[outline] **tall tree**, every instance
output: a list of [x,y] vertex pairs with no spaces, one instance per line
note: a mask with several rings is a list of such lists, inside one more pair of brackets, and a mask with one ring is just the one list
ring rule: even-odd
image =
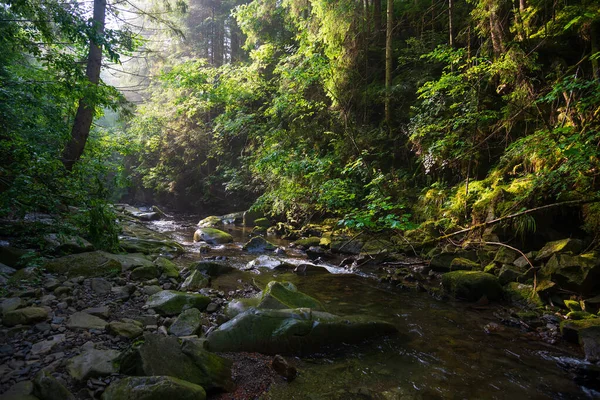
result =
[[385,121],[388,126],[390,126],[391,116],[390,104],[391,100],[392,71],[392,45],[393,23],[393,0],[387,0],[387,14],[386,37],[386,44],[385,51],[386,57],[385,80]]
[[[79,100],[79,104],[71,133],[71,137],[64,150],[62,160],[64,165],[67,170],[71,170],[73,166],[80,158],[84,151],[86,142],[88,138],[93,120],[95,109],[95,103],[91,96],[85,96]],[[100,79],[100,73],[102,62],[102,47],[101,42],[105,27],[106,5],[106,0],[94,0],[93,19],[95,34],[90,39],[90,47],[86,70],[86,74],[90,84],[97,86]]]

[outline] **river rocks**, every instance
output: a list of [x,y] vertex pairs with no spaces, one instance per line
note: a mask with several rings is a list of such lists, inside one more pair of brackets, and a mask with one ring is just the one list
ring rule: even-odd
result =
[[[352,254],[360,254],[362,248],[364,243],[356,238],[344,237],[340,236],[331,239],[330,247],[331,251],[335,253]],[[317,245],[319,245],[320,241],[319,242]]]
[[306,308],[310,308],[316,310],[324,310],[323,305],[317,300],[303,293],[297,291],[297,289],[291,282],[281,282],[271,281],[267,286],[263,292],[258,308],[267,309],[283,309]]
[[496,251],[495,256],[493,261],[500,264],[512,264],[520,255],[519,253],[507,247],[502,246]]
[[200,385],[208,390],[215,388],[228,390],[232,387],[231,378],[231,361],[203,350],[201,344],[187,339],[180,345],[178,339],[172,336],[165,336],[146,333],[144,337],[144,343],[132,351],[123,362],[132,374],[139,375],[164,376],[171,376]]
[[36,355],[44,355],[49,353],[58,345],[66,341],[66,334],[58,334],[51,337],[50,339],[38,342],[32,345],[31,350],[31,354]]
[[136,281],[144,281],[159,277],[159,273],[158,269],[156,265],[150,265],[148,266],[144,266],[135,268],[131,273],[130,278]]
[[28,325],[39,322],[44,321],[48,318],[48,312],[45,308],[35,307],[25,307],[27,308],[16,309],[12,311],[9,311],[3,314],[2,321],[6,326],[13,326],[21,324]]
[[294,243],[294,245],[302,247],[307,249],[313,246],[319,246],[321,239],[322,238],[314,236],[312,237],[304,238],[296,240]]
[[450,266],[450,270],[452,271],[463,270],[474,270],[479,269],[480,266],[479,263],[475,262],[465,258],[459,257],[452,259]]
[[243,225],[247,227],[251,227],[255,226],[255,221],[260,218],[264,217],[264,214],[258,211],[257,211],[250,210],[243,213]]
[[25,249],[18,248],[7,245],[0,245],[0,263],[4,264],[11,267],[18,269],[24,265],[20,264],[21,257],[29,252]]
[[125,272],[140,267],[145,267],[153,265],[152,261],[149,260],[147,256],[141,253],[132,253],[128,254],[109,254],[110,258],[118,262],[121,266],[121,271]]
[[222,227],[224,224],[221,218],[217,216],[210,216],[203,219],[198,222],[197,226],[201,228],[215,228]]
[[106,328],[107,322],[100,318],[83,312],[76,312],[70,316],[67,322],[67,327],[71,329],[92,329],[103,330]]
[[179,337],[186,336],[194,335],[199,331],[202,326],[202,314],[199,310],[195,308],[191,308],[182,312],[177,318],[173,324],[169,328],[169,333]]
[[367,338],[396,333],[397,329],[391,324],[362,317],[340,317],[328,313],[315,311],[308,309],[280,310],[268,310],[250,309],[238,315],[209,334],[207,341],[209,350],[219,352],[258,352],[266,354],[302,354],[322,350],[325,346],[338,345],[344,343],[357,343]]
[[14,297],[12,298],[8,298],[3,300],[0,304],[0,310],[2,314],[15,310],[22,306],[24,303],[22,299],[18,297]]
[[474,271],[453,271],[442,275],[442,284],[445,291],[454,297],[471,301],[476,301],[484,296],[489,300],[496,300],[501,298],[503,291],[497,278],[493,275],[484,272]]
[[282,260],[277,258],[264,255],[262,255],[250,262],[244,267],[243,266],[242,270],[249,270],[258,268],[275,269],[292,269],[295,267],[292,265],[287,263]]
[[197,308],[203,311],[210,302],[210,298],[199,294],[190,294],[182,292],[164,290],[153,295],[147,300],[146,304],[148,307],[153,309],[158,313],[165,316],[170,316],[180,314],[184,309],[191,308]]
[[117,361],[120,355],[120,352],[115,350],[102,350],[93,348],[89,348],[84,350],[81,354],[68,360],[66,368],[70,376],[77,381],[85,381],[91,378],[104,377],[118,372],[118,365]]
[[109,386],[102,396],[102,400],[163,400],[167,399],[188,400],[206,400],[206,394],[203,387],[183,380],[168,376],[152,376],[150,377],[127,377]]
[[178,279],[179,277],[179,269],[176,264],[169,260],[163,257],[158,257],[153,263],[158,267],[162,274],[169,278],[173,278]]
[[183,283],[181,287],[182,290],[191,291],[196,291],[203,288],[210,286],[210,279],[201,272],[196,270],[189,275]]
[[84,276],[89,277],[120,273],[122,265],[110,254],[102,251],[96,251],[70,255],[51,260],[46,263],[44,267],[48,272],[66,275],[70,277],[79,276]]
[[110,282],[105,279],[101,278],[94,278],[90,280],[90,286],[92,290],[96,293],[100,295],[105,295],[111,292],[112,285]]
[[93,251],[95,247],[90,242],[78,236],[71,236],[60,234],[52,233],[44,236],[43,238],[50,250],[57,253],[79,253]]
[[198,271],[203,273],[205,275],[212,277],[216,277],[230,272],[236,270],[232,266],[228,264],[223,262],[213,261],[199,261],[193,268]]
[[251,252],[255,252],[272,251],[278,247],[264,239],[263,237],[258,236],[253,238],[243,245],[242,249]]
[[138,323],[135,321],[113,321],[108,324],[108,331],[114,335],[123,337],[131,339],[141,336],[143,332],[142,324]]
[[171,240],[151,239],[145,239],[134,237],[123,237],[118,240],[121,248],[130,253],[157,254],[178,254],[183,252],[184,250],[181,244]]
[[577,253],[582,250],[583,244],[580,240],[574,239],[565,239],[557,241],[548,242],[537,254],[535,261],[545,261],[551,258],[553,255],[561,253]]
[[212,228],[199,228],[194,234],[193,240],[196,242],[199,241],[204,241],[210,244],[224,244],[228,243],[233,242],[233,237],[229,234],[218,229]]
[[543,303],[538,293],[533,290],[533,286],[515,282],[509,282],[504,288],[506,297],[514,303],[516,303],[526,307],[535,308],[543,307]]
[[431,258],[429,266],[431,267],[431,269],[437,272],[446,272],[451,271],[452,265],[453,260],[457,258],[462,259],[468,260],[476,262],[477,258],[477,254],[473,251],[459,251],[457,252],[443,252],[435,255]]
[[35,396],[43,400],[75,400],[75,396],[55,378],[47,372],[40,372],[35,378],[34,383],[34,388],[33,392]]
[[589,319],[575,320],[566,320],[561,322],[560,329],[563,336],[567,341],[580,344],[588,361],[593,362],[600,361],[600,318],[587,318]]
[[585,294],[596,294],[600,286],[600,257],[595,253],[588,253],[575,256],[567,254],[556,254],[552,256],[540,271],[543,276],[551,279],[558,284],[561,288]]

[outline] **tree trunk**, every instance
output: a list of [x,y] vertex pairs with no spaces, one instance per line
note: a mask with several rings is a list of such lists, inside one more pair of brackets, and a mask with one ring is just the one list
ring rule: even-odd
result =
[[374,9],[373,10],[374,27],[375,31],[376,38],[379,38],[381,34],[382,26],[382,6],[381,1],[383,0],[373,0]]
[[392,75],[392,41],[393,19],[393,0],[387,0],[387,14],[386,37],[386,56],[385,79],[385,119],[386,123],[390,128],[391,116],[390,103],[391,97]]
[[[62,161],[66,169],[70,171],[75,163],[79,160],[84,150],[86,142],[89,136],[95,109],[95,103],[89,99],[81,98],[79,103],[71,133],[71,137],[63,152]],[[87,77],[90,83],[97,86],[100,79],[100,73],[102,61],[102,48],[95,42],[96,38],[92,38],[90,42],[90,49],[87,63],[86,72]],[[94,0],[93,21],[98,37],[102,36],[104,32],[106,8],[106,0]]]
[[598,28],[598,23],[592,23],[590,27],[591,39],[591,52],[592,56],[597,55],[591,60],[592,66],[592,75],[594,79],[599,79],[600,77],[599,63],[597,58],[598,54],[597,54],[600,50],[598,47],[598,35],[600,35],[600,31]]
[[448,16],[449,40],[449,47],[453,47],[454,43],[453,30],[453,0],[448,0],[449,3]]

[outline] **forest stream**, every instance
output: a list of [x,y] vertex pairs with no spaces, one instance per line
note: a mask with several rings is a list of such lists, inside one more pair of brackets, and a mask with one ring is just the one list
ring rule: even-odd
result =
[[[249,271],[236,270],[212,280],[212,288],[228,293],[239,288],[241,282],[255,282],[262,287],[272,280],[292,282],[299,290],[321,301],[329,312],[338,315],[365,315],[393,323],[400,334],[350,346],[343,346],[330,351],[290,360],[298,369],[298,377],[291,382],[280,382],[273,385],[263,398],[274,399],[448,399],[468,398],[489,399],[551,398],[560,399],[591,398],[599,393],[576,383],[576,371],[583,372],[589,365],[573,350],[529,339],[519,328],[499,324],[498,312],[504,307],[499,305],[478,307],[466,303],[441,301],[423,292],[400,290],[379,282],[367,274],[355,274],[336,266],[339,260],[320,263],[330,272],[303,275],[260,268]],[[224,258],[236,268],[242,268],[260,255],[242,251],[241,247],[252,235],[252,229],[227,224],[226,230],[235,238],[233,243],[210,248],[210,257]],[[187,251],[183,258],[198,261],[208,255],[198,254],[199,245],[191,241],[196,223],[158,221],[149,225],[167,232],[185,245]],[[289,241],[269,236],[269,241],[285,248],[287,255],[281,259],[293,264],[309,262],[304,251],[289,248]]]

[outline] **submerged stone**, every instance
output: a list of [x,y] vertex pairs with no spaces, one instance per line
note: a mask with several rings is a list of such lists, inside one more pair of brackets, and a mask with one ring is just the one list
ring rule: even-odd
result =
[[197,308],[203,311],[210,302],[210,298],[209,297],[197,294],[190,294],[182,292],[164,290],[149,297],[146,303],[148,307],[153,309],[158,313],[162,315],[169,316],[180,314],[184,309],[193,308]]
[[102,396],[102,400],[163,400],[167,399],[178,400],[206,400],[206,393],[203,387],[183,380],[168,376],[151,376],[149,377],[128,377],[111,384],[107,389]]
[[204,241],[210,244],[224,244],[233,242],[233,237],[229,234],[218,229],[212,228],[199,228],[194,234],[193,240],[196,242],[200,241]]
[[372,337],[397,333],[396,327],[389,323],[358,316],[342,317],[323,312],[300,308],[291,310],[268,310],[250,309],[238,315],[209,334],[207,341],[209,350],[219,352],[258,352],[266,354],[304,354],[323,350],[325,347],[339,345],[343,343],[356,343]]
[[503,291],[497,278],[493,275],[484,272],[474,271],[453,271],[442,275],[442,285],[445,291],[453,296],[453,297],[470,301],[476,301],[485,296],[489,300],[496,300],[501,298]]
[[266,309],[283,309],[308,308],[323,312],[324,308],[323,305],[317,300],[303,293],[297,291],[297,288],[291,282],[280,282],[272,281],[267,284],[257,308]]
[[243,245],[242,249],[251,252],[255,252],[272,251],[276,249],[277,247],[262,237],[258,236],[253,238]]

